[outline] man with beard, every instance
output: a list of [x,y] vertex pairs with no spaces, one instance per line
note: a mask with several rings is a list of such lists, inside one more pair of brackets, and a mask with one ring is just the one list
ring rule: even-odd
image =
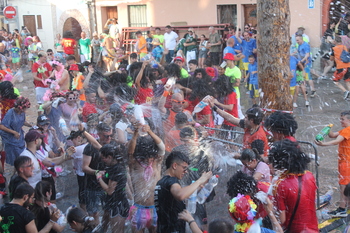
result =
[[[34,221],[35,217],[31,211],[27,209],[29,205],[33,204],[34,193],[34,189],[30,185],[26,183],[21,183],[16,189],[13,196],[13,200],[1,207],[0,212],[2,219],[0,223],[1,229],[4,229],[4,232],[29,233],[37,233],[38,231]],[[51,219],[39,233],[48,233],[52,228],[58,219],[59,213],[57,210],[51,215]]]

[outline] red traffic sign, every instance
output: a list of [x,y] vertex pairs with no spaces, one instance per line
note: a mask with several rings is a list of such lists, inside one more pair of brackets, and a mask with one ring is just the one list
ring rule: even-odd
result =
[[15,18],[17,13],[15,8],[12,6],[6,6],[3,11],[4,15],[7,19],[11,19]]

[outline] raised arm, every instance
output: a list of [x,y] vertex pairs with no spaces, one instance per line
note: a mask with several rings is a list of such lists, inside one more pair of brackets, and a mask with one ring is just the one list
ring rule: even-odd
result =
[[214,111],[215,111],[226,120],[235,125],[238,125],[239,126],[240,119],[235,117],[228,113],[220,109],[214,105],[213,99],[209,99],[208,102]]
[[158,108],[163,115],[166,114],[166,110],[165,105],[167,97],[168,96],[170,92],[170,87],[171,89],[170,85],[165,85],[164,87],[164,91],[162,95],[159,100],[158,104]]
[[94,73],[94,69],[91,65],[90,67],[89,65],[88,70],[89,71],[87,76],[86,77],[83,84],[83,88],[86,89],[89,87],[89,83],[92,75]]
[[135,83],[136,88],[139,89],[141,86],[141,80],[145,69],[148,64],[148,62],[146,61],[144,61],[140,70],[136,78]]

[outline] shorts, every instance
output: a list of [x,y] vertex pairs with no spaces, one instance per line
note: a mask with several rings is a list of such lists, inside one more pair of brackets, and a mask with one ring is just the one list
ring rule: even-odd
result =
[[105,195],[104,191],[86,190],[85,191],[86,209],[86,211],[90,214],[96,213],[99,212],[99,205],[100,203],[103,204],[105,199]]
[[292,86],[294,87],[290,87],[290,95],[294,96],[295,91],[296,87],[297,86]]
[[145,228],[149,228],[152,226],[156,227],[157,225],[157,214],[156,209],[154,205],[150,206],[143,206],[135,203],[134,205],[130,207],[129,215],[128,220],[131,220],[132,225],[138,229],[136,230],[140,230]]
[[348,80],[350,77],[350,69],[348,68],[344,68],[340,69],[337,69],[333,74],[332,80],[335,82],[338,82],[343,78],[344,81],[350,81],[350,80]]
[[243,70],[248,71],[249,62],[243,62]]
[[12,63],[15,63],[13,64],[18,63],[20,62],[20,57],[16,57],[18,58],[12,58]]
[[248,88],[250,92],[250,98],[258,98],[259,96],[259,88],[257,84],[249,84],[249,87]]
[[78,187],[78,194],[79,204],[85,204],[86,202],[85,192],[86,182],[85,176],[81,176],[77,175]]
[[346,185],[350,183],[350,161],[344,160],[340,160],[342,161],[338,161],[338,168],[339,176],[338,174],[339,180],[339,184],[342,185]]
[[222,125],[222,124],[224,120],[224,118],[220,116],[217,112],[214,112],[214,124],[215,126],[219,126]]
[[54,178],[51,176],[47,177],[42,177],[42,180],[45,181],[49,182],[51,185],[52,190],[51,199],[49,200],[53,201],[56,200],[56,191]]
[[198,57],[201,58],[207,58],[207,54],[208,52],[206,49],[205,51],[201,50],[200,49]]
[[221,53],[218,52],[210,52],[209,56],[210,60],[212,63],[212,65],[218,66],[220,63],[220,58],[219,54]]
[[110,215],[110,218],[113,218],[119,216],[123,218],[127,218],[128,216],[130,206],[126,197],[123,197],[125,198],[118,200],[114,200],[113,198],[113,202],[107,201],[106,202],[103,209],[106,211],[108,211]]
[[102,55],[105,57],[113,59],[116,55],[115,50],[113,49],[106,49],[106,48],[102,51]]
[[305,77],[304,80],[307,81],[312,80],[311,71],[311,65],[309,62],[304,68],[305,73]]

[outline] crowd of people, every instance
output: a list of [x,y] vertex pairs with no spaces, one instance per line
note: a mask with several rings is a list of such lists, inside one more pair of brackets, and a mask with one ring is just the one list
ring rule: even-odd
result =
[[[3,54],[4,64],[17,63],[3,75],[0,90],[1,117],[0,132],[3,146],[0,167],[3,174],[5,168],[15,174],[9,177],[0,176],[4,195],[9,195],[9,201],[0,210],[0,226],[8,232],[62,232],[65,226],[60,221],[60,212],[54,205],[57,198],[56,177],[63,163],[72,162],[77,181],[76,192],[79,206],[70,208],[66,217],[71,229],[77,232],[124,232],[126,223],[130,223],[133,232],[186,232],[186,223],[193,232],[247,232],[249,228],[258,227],[261,232],[318,232],[315,203],[316,183],[313,174],[307,169],[311,159],[304,153],[294,136],[299,125],[290,113],[278,111],[266,117],[259,107],[259,90],[257,58],[256,30],[250,25],[245,25],[243,32],[234,26],[225,27],[221,36],[213,26],[208,29],[209,34],[198,37],[191,27],[181,40],[171,26],[166,26],[164,35],[159,27],[147,33],[147,40],[141,31],[136,32],[135,53],[127,54],[121,44],[117,18],[106,22],[106,31],[100,35],[94,33],[91,41],[83,31],[78,42],[73,39],[71,32],[65,32],[62,39],[59,34],[53,49],[44,50],[38,37],[31,38],[26,27],[22,29],[27,44],[20,43],[17,47],[28,51],[28,63],[19,62],[11,47],[9,55]],[[210,137],[233,142],[238,141],[237,130],[243,133],[242,149],[225,145],[222,150],[231,152],[228,159],[240,160],[243,168],[233,175],[227,183],[228,211],[234,222],[207,216],[206,203],[215,200],[215,188],[202,204],[197,203],[195,213],[188,213],[185,202],[194,193],[201,190],[213,176],[225,170],[222,165],[228,161],[213,149],[216,143]],[[299,85],[305,97],[305,106],[309,105],[305,81],[311,86],[310,98],[316,95],[311,73],[311,56],[309,40],[301,26],[291,39],[291,93],[295,108]],[[29,66],[33,79],[36,103],[32,103],[16,90],[16,72],[25,64]],[[334,141],[317,143],[322,146],[339,144],[341,161],[347,153],[347,131],[350,124],[350,113],[341,113],[342,131],[330,134]],[[342,201],[338,209],[329,213],[335,217],[344,217],[349,189],[348,163],[340,161],[340,180]],[[335,60],[337,69],[333,75],[347,80],[348,69],[339,63],[342,38],[327,30],[326,40],[333,36],[337,45],[328,53],[330,62]],[[252,106],[243,113],[240,104],[242,84],[246,82]],[[37,104],[38,113],[36,125],[26,122],[26,111]],[[77,44],[80,48],[80,64],[74,55]],[[350,93],[344,90],[344,99]],[[263,219],[261,227],[258,223],[259,218]],[[338,88],[345,88],[337,81]]]

